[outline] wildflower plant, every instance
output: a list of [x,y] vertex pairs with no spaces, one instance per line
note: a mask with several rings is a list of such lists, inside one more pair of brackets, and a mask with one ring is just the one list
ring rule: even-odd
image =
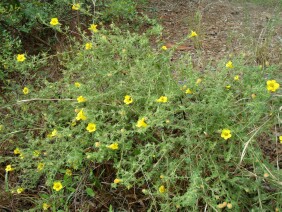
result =
[[[268,132],[276,123],[281,103],[277,95],[282,91],[277,84],[281,83],[275,72],[269,72],[267,76],[272,82],[267,82],[264,71],[255,70],[253,66],[240,65],[240,61],[236,61],[236,66],[225,68],[226,60],[218,61],[217,72],[206,71],[200,72],[186,65],[189,55],[185,56],[176,63],[171,62],[171,50],[164,52],[161,48],[152,49],[147,36],[130,33],[123,33],[113,25],[107,30],[101,28],[98,33],[82,34],[82,42],[73,42],[72,50],[60,53],[58,57],[62,66],[62,78],[55,82],[44,81],[27,95],[23,95],[23,87],[17,88],[22,95],[16,104],[9,104],[5,109],[6,115],[2,121],[5,130],[0,131],[2,142],[10,144],[5,146],[7,154],[1,159],[6,168],[6,181],[10,188],[24,188],[24,192],[37,188],[39,193],[34,210],[71,210],[75,208],[79,198],[94,201],[107,192],[111,192],[113,204],[117,205],[118,191],[133,190],[139,198],[146,196],[148,209],[166,211],[177,207],[184,211],[196,211],[202,207],[216,210],[220,208],[231,208],[236,211],[262,208],[269,211],[274,205],[281,206],[281,196],[279,180],[282,175],[264,159],[257,143],[260,134]],[[20,185],[16,185],[9,181],[10,174],[17,175]],[[264,182],[272,189],[277,189],[276,193],[270,194]],[[87,43],[93,44],[93,51],[85,48]],[[263,178],[263,174],[269,171],[272,177]],[[21,65],[33,63],[28,58]],[[172,73],[177,71],[177,77]],[[185,82],[180,85],[179,80]]]

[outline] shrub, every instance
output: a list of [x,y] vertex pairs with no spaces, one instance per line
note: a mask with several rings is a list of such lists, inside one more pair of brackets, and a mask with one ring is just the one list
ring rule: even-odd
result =
[[132,20],[136,15],[136,4],[134,1],[130,0],[110,0],[106,5],[105,9],[102,14],[102,19],[105,20],[110,21],[108,20],[119,19]]
[[[20,81],[19,76],[23,73],[23,69],[19,72],[13,69],[8,69],[9,58],[12,58],[12,56],[20,53],[27,53],[30,55],[36,55],[43,52],[52,54],[62,48],[61,46],[66,44],[62,42],[67,36],[57,27],[55,32],[50,25],[51,18],[57,18],[63,26],[68,26],[66,30],[73,35],[77,35],[78,28],[75,26],[81,26],[85,29],[89,24],[89,19],[94,20],[97,22],[105,22],[118,20],[122,19],[126,21],[136,19],[139,23],[146,18],[136,17],[136,2],[132,1],[128,0],[118,1],[113,0],[103,1],[82,0],[78,2],[80,6],[78,11],[72,10],[73,2],[66,0],[43,1],[35,0],[28,1],[8,0],[3,0],[0,4],[0,39],[3,40],[2,47],[0,51],[0,80],[1,84],[5,84],[5,81],[12,77]],[[143,4],[147,1],[141,0],[137,2],[138,3]],[[42,76],[35,76],[38,78]]]
[[5,29],[4,31],[3,29],[1,38],[3,38],[2,48],[0,50],[0,83],[1,81],[3,82],[6,78],[8,74],[9,70],[9,58],[12,58],[15,54],[15,52],[19,52],[20,46],[20,41],[17,39],[12,38],[12,37]]
[[[107,207],[128,210],[132,207],[119,201],[121,195],[134,192],[137,199],[146,199],[146,209],[158,211],[177,210],[198,210],[205,207],[216,209],[226,207],[236,210],[271,210],[275,207],[281,207],[281,186],[279,182],[281,175],[262,155],[256,142],[262,133],[267,133],[273,125],[277,124],[280,102],[276,94],[267,90],[266,85],[267,80],[276,79],[277,68],[262,70],[257,67],[244,64],[243,58],[234,59],[226,68],[225,61],[219,62],[215,72],[208,66],[204,72],[194,71],[189,54],[176,63],[170,62],[174,50],[152,49],[147,36],[130,33],[124,33],[112,25],[108,31],[103,29],[89,37],[83,34],[83,43],[74,42],[70,51],[58,55],[64,76],[55,83],[45,82],[41,88],[25,85],[29,89],[29,93],[19,95],[19,101],[11,103],[1,110],[6,114],[2,122],[2,142],[8,152],[1,161],[16,170],[6,172],[6,191],[14,191],[18,188],[37,193],[39,197],[33,198],[34,210],[49,206],[54,210],[74,210],[79,199],[81,209],[90,210],[91,206],[87,201],[97,202],[96,210],[100,210],[104,206],[99,204],[105,197],[111,200]],[[27,66],[34,63],[29,59],[18,65]],[[17,183],[8,179],[17,176]]]

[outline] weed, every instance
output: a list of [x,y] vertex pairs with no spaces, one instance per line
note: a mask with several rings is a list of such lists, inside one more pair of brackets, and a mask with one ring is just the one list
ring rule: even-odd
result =
[[[69,30],[58,17],[59,24],[51,24],[49,18],[44,20],[55,32],[59,32],[67,37],[71,47],[54,55],[58,58],[62,77],[51,83],[44,79],[30,80],[32,71],[44,67],[50,57],[45,54],[31,57],[28,53],[18,52],[5,56],[3,62],[9,62],[14,69],[23,74],[23,80],[1,99],[0,141],[3,154],[0,161],[6,196],[21,199],[28,194],[27,204],[21,210],[83,211],[120,210],[128,211],[140,209],[140,205],[149,211],[189,211],[231,209],[238,211],[250,210],[259,211],[281,208],[281,173],[265,159],[257,144],[260,135],[270,132],[273,126],[280,124],[281,109],[279,68],[271,65],[265,69],[260,69],[255,62],[251,64],[245,62],[243,57],[222,58],[214,67],[208,66],[201,72],[194,70],[190,55],[186,54],[175,63],[171,59],[175,50],[166,48],[159,43],[156,49],[151,47],[148,35],[159,33],[161,29],[156,27],[141,35],[122,30],[114,25],[96,28],[95,23],[87,29],[79,29],[79,40],[73,38]],[[190,33],[190,38],[195,40],[201,35],[194,31]],[[273,134],[273,142],[278,139]]]

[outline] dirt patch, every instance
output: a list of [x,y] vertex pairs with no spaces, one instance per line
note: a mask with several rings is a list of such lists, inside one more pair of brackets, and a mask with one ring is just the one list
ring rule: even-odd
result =
[[270,131],[273,133],[270,135],[263,135],[259,138],[258,143],[266,159],[267,160],[271,162],[274,166],[281,169],[282,167],[282,144],[280,144],[279,140],[279,136],[282,135],[282,128],[278,125]]
[[[149,16],[158,19],[164,28],[163,37],[164,43],[169,47],[180,41],[192,31],[190,30],[195,30],[199,35],[201,46],[200,51],[203,58],[215,61],[222,58],[227,57],[231,54],[238,54],[242,53],[246,56],[253,56],[258,64],[264,63],[267,61],[278,62],[281,57],[281,40],[279,36],[282,31],[281,25],[274,23],[277,18],[281,18],[281,14],[276,7],[270,7],[268,8],[249,3],[241,3],[231,2],[227,0],[220,0],[216,1],[210,0],[197,1],[193,0],[189,1],[185,0],[174,0],[168,1],[150,0],[150,7],[154,8],[154,12],[149,12]],[[178,49],[181,51],[189,51],[193,56],[199,49],[195,48],[192,41],[188,40]],[[206,64],[202,61],[197,61],[201,68]],[[267,40],[271,35],[271,43]],[[250,44],[247,47],[246,43]]]

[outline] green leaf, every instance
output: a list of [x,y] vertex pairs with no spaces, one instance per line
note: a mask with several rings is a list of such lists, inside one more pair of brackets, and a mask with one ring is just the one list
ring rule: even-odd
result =
[[39,194],[39,196],[43,199],[49,199],[50,198],[48,194]]
[[67,187],[67,190],[71,192],[75,192],[76,190],[76,189],[71,187]]
[[88,187],[87,189],[86,187],[86,191],[87,195],[90,195],[88,196],[94,197],[95,195],[95,194],[93,190],[93,189]]
[[110,205],[109,210],[109,212],[113,212],[114,211],[112,205]]

